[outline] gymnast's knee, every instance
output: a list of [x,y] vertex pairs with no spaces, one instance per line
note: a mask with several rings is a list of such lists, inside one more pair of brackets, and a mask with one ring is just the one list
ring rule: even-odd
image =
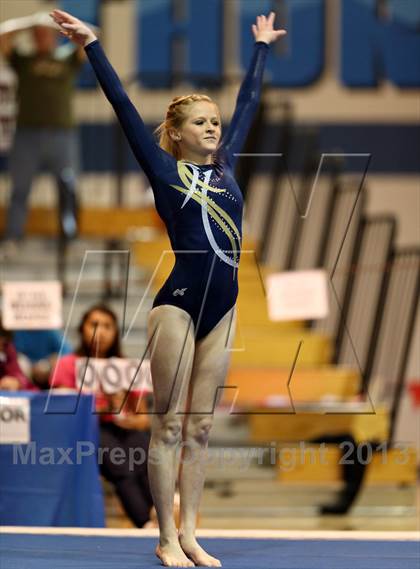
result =
[[205,414],[207,415],[194,415],[190,416],[188,422],[186,430],[186,440],[193,441],[201,446],[206,446],[208,442],[209,437],[213,422],[213,416]]
[[182,441],[182,416],[177,417],[172,415],[155,415],[152,424],[152,438],[157,442],[163,443],[167,446],[177,446]]

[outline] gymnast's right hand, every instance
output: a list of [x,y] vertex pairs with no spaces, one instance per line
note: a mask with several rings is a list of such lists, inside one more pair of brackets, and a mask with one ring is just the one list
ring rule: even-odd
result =
[[60,26],[60,32],[75,43],[83,47],[96,40],[97,38],[91,29],[84,23],[70,14],[62,10],[54,9],[50,14],[51,18]]

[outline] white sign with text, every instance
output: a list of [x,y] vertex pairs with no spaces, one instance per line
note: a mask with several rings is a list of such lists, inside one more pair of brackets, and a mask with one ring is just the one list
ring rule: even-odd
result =
[[141,367],[139,359],[120,358],[112,357],[114,358],[78,358],[76,361],[76,386],[78,390],[90,392],[97,392],[99,389],[107,394],[113,394],[123,391],[137,391],[152,392],[152,385],[150,369],[150,360],[146,359],[142,361]]
[[58,329],[62,327],[62,289],[60,281],[23,281],[21,282],[4,282],[2,285],[2,314],[3,326],[9,330],[21,329],[28,330],[35,330]]
[[328,280],[326,270],[317,270],[291,271],[272,274],[267,277],[267,297],[269,318],[274,321],[300,320],[325,318],[329,314],[328,297]]
[[0,396],[0,444],[28,444],[30,441],[30,402],[28,398],[12,397],[6,397]]

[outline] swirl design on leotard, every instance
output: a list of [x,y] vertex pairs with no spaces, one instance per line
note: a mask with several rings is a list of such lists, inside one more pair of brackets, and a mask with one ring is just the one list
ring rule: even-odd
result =
[[[191,198],[201,205],[201,209],[203,225],[206,235],[213,250],[217,256],[229,265],[235,268],[239,268],[239,256],[241,240],[240,232],[233,220],[226,211],[215,202],[212,198],[208,196],[208,192],[221,193],[226,193],[226,189],[209,186],[212,170],[210,169],[202,173],[204,180],[200,179],[200,169],[194,164],[188,164],[179,160],[177,164],[179,177],[185,186],[181,186],[171,183],[171,187],[182,193],[186,196],[181,206],[182,209]],[[214,221],[217,228],[227,236],[231,245],[231,251],[224,251],[219,248],[211,227],[209,217]],[[231,257],[225,253],[231,253]]]

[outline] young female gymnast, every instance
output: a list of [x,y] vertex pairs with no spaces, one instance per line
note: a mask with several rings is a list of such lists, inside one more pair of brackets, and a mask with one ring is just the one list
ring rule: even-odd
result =
[[[149,133],[92,31],[80,21],[63,11],[54,10],[51,15],[60,26],[63,34],[84,47],[102,88],[118,116],[134,154],[150,181],[154,194],[156,208],[165,224],[175,256],[175,264],[168,278],[156,297],[149,315],[148,328],[155,411],[152,420],[152,434],[149,452],[149,475],[151,490],[159,521],[160,535],[156,553],[164,566],[221,566],[220,561],[206,553],[195,540],[196,519],[204,482],[205,453],[211,428],[217,388],[223,386],[229,362],[229,351],[234,333],[236,318],[235,304],[238,292],[237,274],[241,246],[242,196],[234,177],[235,162],[251,125],[259,100],[268,45],[287,32],[273,29],[275,15],[259,16],[252,28],[255,40],[253,57],[239,93],[234,114],[230,126],[221,142],[221,121],[217,105],[208,96],[193,94],[175,98],[168,107],[165,121],[159,126],[160,146]],[[181,499],[180,525],[177,531],[173,515],[173,500],[178,470],[177,451],[181,446],[183,454],[179,474],[179,488]]]

